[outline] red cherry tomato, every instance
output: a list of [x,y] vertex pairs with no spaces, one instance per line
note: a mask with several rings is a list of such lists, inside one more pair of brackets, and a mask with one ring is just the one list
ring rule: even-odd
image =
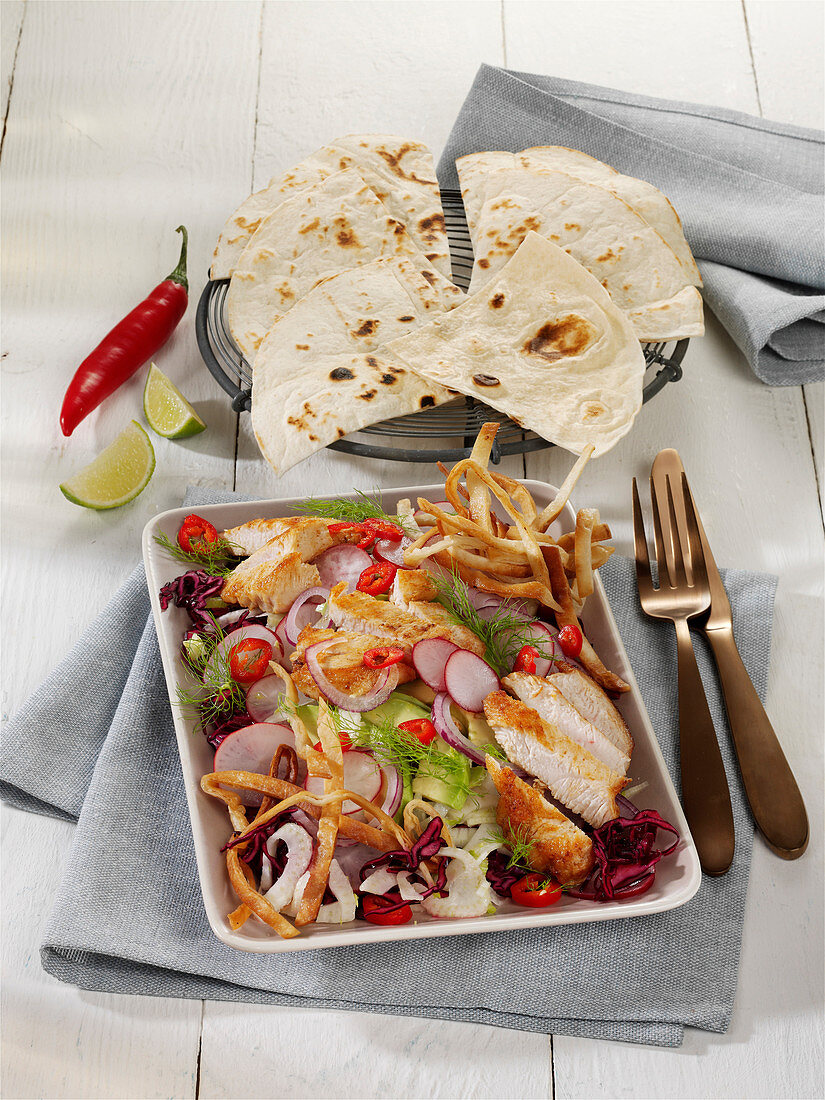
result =
[[539,908],[548,907],[557,903],[561,897],[562,889],[558,883],[549,882],[538,874],[528,874],[514,883],[511,889],[512,900],[517,904],[522,906]]
[[536,670],[536,660],[541,656],[537,648],[531,645],[525,645],[519,652],[516,658],[513,671],[535,674]]
[[400,925],[412,920],[412,910],[408,904],[388,912],[386,910],[378,898],[367,896],[361,898],[363,917],[366,921],[378,925]]
[[560,630],[558,634],[558,641],[564,655],[572,659],[576,659],[580,655],[583,643],[583,635],[581,629],[575,625],[567,625]]
[[185,551],[191,553],[203,552],[209,545],[216,542],[218,538],[217,530],[212,524],[195,514],[191,514],[184,519],[178,534],[178,544]]
[[356,586],[357,590],[373,596],[385,593],[391,588],[398,568],[392,563],[385,561],[381,561],[368,566],[361,574]]
[[255,682],[267,674],[272,656],[272,646],[264,640],[251,638],[244,638],[230,649],[229,656],[230,675],[237,683],[250,684]]
[[431,743],[437,736],[437,730],[431,721],[427,719],[419,719],[417,720],[411,720],[400,724],[398,728],[405,731],[413,734],[422,744],[427,745]]
[[370,649],[365,652],[363,658],[363,665],[371,669],[381,669],[389,667],[400,662],[404,656],[404,648],[393,646],[383,646]]
[[[351,751],[353,748],[353,744],[348,734],[344,732],[339,732],[339,738],[343,752]],[[319,752],[323,752],[323,747],[321,741],[319,741],[312,747]]]

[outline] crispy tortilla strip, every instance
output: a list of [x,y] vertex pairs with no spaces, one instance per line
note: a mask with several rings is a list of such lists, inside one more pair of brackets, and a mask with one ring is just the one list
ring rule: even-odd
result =
[[542,512],[538,517],[536,525],[541,532],[546,531],[549,526],[561,513],[570,495],[594,450],[594,444],[587,444],[583,449],[578,459],[568,474],[554,499]]
[[[592,532],[592,543],[597,544],[603,542],[611,538],[612,534],[610,528],[606,523],[599,522],[594,525]],[[574,552],[575,538],[575,530],[561,535],[557,541],[557,545],[569,553]],[[546,539],[549,541],[554,541],[550,537],[545,535],[540,540]]]
[[310,867],[309,877],[302,896],[296,919],[296,925],[301,926],[314,922],[318,914],[328,882],[330,866],[333,858],[338,835],[338,822],[341,815],[343,783],[343,754],[341,742],[335,729],[328,704],[323,699],[319,701],[318,724],[317,730],[330,773],[329,778],[324,781],[325,802],[319,822],[314,857]]
[[237,846],[227,850],[226,855],[227,869],[232,887],[241,902],[249,908],[252,912],[284,938],[293,938],[299,935],[298,930],[285,918],[248,882],[243,870]]
[[582,601],[593,592],[592,534],[593,528],[598,521],[599,517],[598,511],[590,509],[582,509],[577,513],[575,533],[575,572],[578,596]]
[[[238,907],[227,915],[227,919],[232,930],[238,930],[252,914],[252,911],[247,904],[242,902]],[[241,860],[241,868],[250,887],[255,888],[255,883],[254,876],[250,867]]]
[[298,690],[291,675],[279,664],[275,662],[270,662],[270,671],[282,679],[285,689],[284,694],[290,705],[288,709],[288,719],[295,738],[296,752],[307,764],[308,773],[314,776],[327,778],[329,774],[329,768],[324,756],[313,747],[312,741],[304,723],[298,714],[296,709],[299,704]]

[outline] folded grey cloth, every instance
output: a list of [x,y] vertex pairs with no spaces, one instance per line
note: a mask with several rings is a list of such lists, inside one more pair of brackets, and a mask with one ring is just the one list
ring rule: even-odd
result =
[[767,121],[729,110],[646,97],[546,76],[513,72],[482,64],[452,130],[437,170],[442,187],[458,187],[455,158],[472,152],[501,149],[514,152],[533,145],[556,144],[582,150],[626,174],[649,181],[666,193],[678,212],[705,281],[704,296],[762,381],[772,385],[794,385],[821,380],[825,373],[825,179],[823,172],[824,139],[821,132]]
[[[143,572],[139,566],[67,658],[6,728],[0,758],[0,795],[19,808],[80,821],[41,952],[44,969],[64,981],[97,991],[343,1009],[476,1022],[523,1030],[675,1046],[681,1043],[684,1025],[724,1032],[732,1013],[753,834],[729,740],[722,700],[707,650],[697,637],[698,656],[731,785],[736,831],[736,857],[727,877],[703,880],[698,896],[681,908],[654,916],[528,931],[491,933],[268,956],[238,952],[217,941],[207,923],[200,894],[187,806],[163,673]],[[676,777],[678,735],[674,636],[670,626],[645,619],[639,609],[631,563],[613,558],[600,573],[671,773]],[[742,656],[761,696],[767,683],[775,577],[728,570],[724,575]],[[194,505],[241,498],[197,490],[186,501]]]

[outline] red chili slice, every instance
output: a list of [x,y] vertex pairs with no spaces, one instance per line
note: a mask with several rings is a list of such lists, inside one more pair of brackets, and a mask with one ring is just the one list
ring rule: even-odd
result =
[[349,531],[356,532],[363,532],[363,525],[355,521],[343,521],[333,523],[328,525],[328,530],[331,535],[335,535],[340,533]]
[[249,638],[244,638],[229,650],[229,665],[231,678],[240,684],[252,684],[267,674],[272,656],[272,646],[265,640]]
[[382,646],[367,650],[364,654],[363,659],[363,665],[371,669],[381,669],[386,668],[401,661],[404,656],[404,651],[402,647],[388,646]]
[[433,723],[427,719],[420,719],[416,720],[411,720],[400,724],[398,728],[407,732],[412,733],[424,746],[429,744],[438,736],[437,731]]
[[399,526],[390,522],[382,520],[378,518],[367,518],[363,524],[364,528],[375,533],[376,538],[394,542],[400,542],[403,536],[403,532]]
[[565,656],[574,659],[578,658],[581,652],[583,643],[583,635],[581,629],[575,625],[567,625],[560,630],[558,636],[558,642]]
[[192,553],[203,552],[211,544],[215,543],[218,539],[217,529],[210,523],[196,514],[191,514],[184,519],[178,534],[178,544],[184,551]]
[[357,590],[373,596],[385,593],[391,588],[397,571],[397,566],[387,561],[375,562],[361,573],[356,586]]
[[531,645],[526,645],[521,648],[516,658],[513,671],[535,674],[536,670],[536,660],[541,656],[537,648]]

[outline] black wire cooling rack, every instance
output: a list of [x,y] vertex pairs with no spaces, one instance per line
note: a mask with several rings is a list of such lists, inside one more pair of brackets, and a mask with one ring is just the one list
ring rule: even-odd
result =
[[[468,456],[480,426],[490,420],[500,424],[491,458],[497,464],[504,455],[521,454],[553,446],[534,432],[526,431],[506,416],[467,396],[447,404],[374,424],[330,444],[331,449],[367,457],[394,461],[417,462],[433,460],[455,461]],[[233,408],[239,412],[251,410],[252,369],[231,338],[225,314],[225,303],[229,279],[208,281],[199,300],[196,317],[196,332],[199,349],[209,371],[231,398]],[[465,291],[469,285],[473,263],[473,253],[460,191],[443,190],[441,194],[450,249],[453,281]],[[646,344],[643,349],[647,366],[642,399],[647,402],[668,383],[678,381],[682,375],[681,364],[689,343],[686,338],[677,342]]]

